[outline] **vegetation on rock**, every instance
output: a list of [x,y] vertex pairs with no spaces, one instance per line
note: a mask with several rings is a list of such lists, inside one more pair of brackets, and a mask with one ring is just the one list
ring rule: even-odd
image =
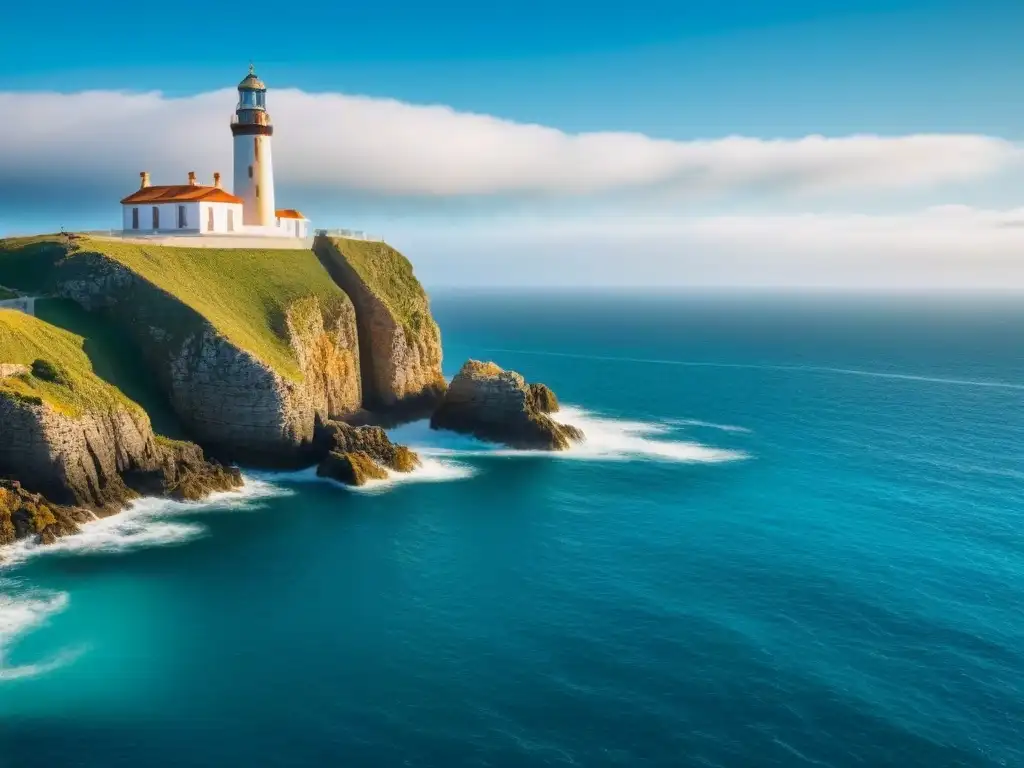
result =
[[0,309],[0,363],[26,365],[31,372],[0,379],[0,396],[37,404],[46,403],[65,415],[76,416],[88,411],[103,412],[126,408],[141,412],[140,408],[116,388],[96,375],[89,358],[83,349],[83,338],[16,310]]
[[[285,317],[288,307],[300,299],[315,295],[327,319],[334,316],[349,302],[312,253],[306,250],[187,248],[152,245],[84,237],[43,236],[0,240],[0,281],[24,290],[55,291],[62,282],[80,277],[80,267],[94,273],[95,269],[87,257],[92,256],[118,263],[194,312],[193,316],[183,312],[173,318],[174,324],[191,321],[195,332],[197,320],[205,319],[231,342],[261,359],[281,374],[296,380],[302,376],[285,330]],[[165,329],[186,332],[188,328]]]
[[534,383],[529,385],[531,403],[533,407],[537,412],[546,414],[557,412],[560,406],[557,398],[554,393],[547,385],[540,383]]
[[18,481],[0,480],[0,545],[10,544],[18,540],[32,537],[43,543],[52,543],[58,537],[78,532],[80,524],[95,518],[91,513],[85,509],[51,504],[40,495],[25,490]]

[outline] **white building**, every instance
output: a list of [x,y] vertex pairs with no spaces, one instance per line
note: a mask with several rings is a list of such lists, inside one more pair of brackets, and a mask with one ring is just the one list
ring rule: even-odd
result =
[[230,235],[307,238],[311,233],[309,221],[296,209],[276,209],[271,148],[273,126],[266,108],[266,88],[251,66],[249,73],[238,86],[239,100],[231,124],[234,146],[234,194],[222,189],[220,173],[213,173],[213,185],[199,185],[194,171],[188,173],[188,185],[151,185],[149,172],[142,172],[140,189],[122,199],[122,228],[125,235]]

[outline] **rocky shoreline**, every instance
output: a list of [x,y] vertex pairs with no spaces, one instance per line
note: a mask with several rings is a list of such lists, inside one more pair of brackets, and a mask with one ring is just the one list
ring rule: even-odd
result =
[[[585,437],[579,430],[551,419],[559,404],[552,390],[489,362],[467,361],[448,386],[441,371],[441,338],[425,294],[404,257],[386,245],[317,238],[313,251],[249,255],[263,266],[244,284],[175,285],[175,273],[190,256],[177,249],[154,247],[144,251],[112,250],[83,238],[0,241],[0,276],[11,252],[23,261],[34,258],[52,296],[60,296],[78,311],[114,330],[112,346],[131,348],[129,365],[152,383],[191,441],[158,436],[145,409],[119,389],[98,335],[85,338],[61,315],[53,323],[0,308],[0,546],[31,537],[44,544],[74,533],[91,520],[116,513],[142,495],[197,502],[213,492],[239,489],[244,481],[236,463],[277,468],[317,465],[317,475],[353,486],[416,470],[422,461],[409,447],[392,443],[384,428],[429,417],[433,429],[446,429],[526,450],[564,450]],[[224,281],[244,279],[216,271],[202,260],[188,266]],[[247,254],[227,251],[219,256],[227,265]],[[222,295],[211,304],[206,295],[211,289]]]

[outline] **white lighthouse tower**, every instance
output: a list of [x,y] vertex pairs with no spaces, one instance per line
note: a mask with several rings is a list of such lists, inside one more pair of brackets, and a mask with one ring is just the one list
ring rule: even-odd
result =
[[235,114],[231,123],[234,146],[234,194],[243,200],[243,222],[247,226],[276,227],[278,222],[276,213],[271,145],[273,126],[266,108],[266,85],[255,75],[254,68],[250,64],[249,73],[238,85],[239,98]]

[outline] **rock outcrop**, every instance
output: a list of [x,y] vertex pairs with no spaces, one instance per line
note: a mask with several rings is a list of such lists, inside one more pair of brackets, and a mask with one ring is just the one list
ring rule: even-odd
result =
[[444,395],[445,381],[441,371],[442,354],[439,329],[431,317],[428,300],[407,259],[384,243],[317,236],[313,246],[314,252],[332,277],[354,303],[358,333],[364,406],[371,410],[396,412],[406,418],[424,416],[433,410]]
[[317,471],[318,476],[325,477],[347,485],[358,486],[365,485],[367,481],[375,479],[387,479],[387,471],[374,462],[372,458],[364,452],[359,451],[343,453],[333,450],[319,465]]
[[387,470],[399,472],[410,472],[421,464],[419,458],[409,447],[392,443],[384,430],[375,426],[354,427],[344,423],[331,421],[323,427],[317,439],[321,449],[329,452],[318,468],[318,474],[352,485],[363,485],[368,479],[383,479],[387,477]]
[[7,545],[19,540],[33,538],[44,544],[53,543],[59,537],[79,532],[79,525],[95,519],[95,515],[87,509],[52,504],[40,494],[30,492],[24,489],[18,481],[0,480],[0,546]]
[[116,261],[97,253],[77,253],[70,265],[57,273],[57,291],[90,311],[104,311],[129,333],[160,383],[188,435],[227,459],[265,465],[296,465],[308,460],[316,425],[355,412],[361,405],[358,341],[354,307],[343,295],[328,313],[313,295],[297,298],[280,319],[280,331],[298,364],[296,375],[290,375],[233,342],[200,313]]
[[516,448],[550,450],[566,450],[573,443],[584,439],[583,433],[575,427],[556,422],[546,414],[557,409],[557,399],[546,385],[529,385],[519,373],[502,369],[494,363],[469,360],[451,382],[443,401],[431,418],[431,428],[444,429],[473,435],[481,439],[503,443]]

